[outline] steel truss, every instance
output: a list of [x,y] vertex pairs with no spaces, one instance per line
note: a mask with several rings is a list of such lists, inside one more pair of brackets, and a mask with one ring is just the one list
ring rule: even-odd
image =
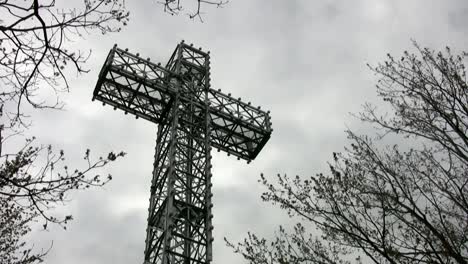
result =
[[268,140],[272,132],[269,113],[234,98],[210,87],[210,55],[183,42],[178,45],[165,67],[153,63],[116,46],[111,50],[101,71],[92,99],[96,99],[132,114],[158,124],[155,160],[152,180],[145,253],[145,264],[173,264],[210,263],[212,259],[212,227],[211,158],[211,146],[248,161],[255,158]]

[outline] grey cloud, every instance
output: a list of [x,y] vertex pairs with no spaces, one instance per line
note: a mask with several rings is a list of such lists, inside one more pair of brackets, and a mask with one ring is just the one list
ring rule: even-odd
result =
[[235,241],[241,240],[250,229],[269,237],[280,223],[290,224],[297,219],[290,219],[281,211],[261,202],[259,197],[263,189],[257,181],[262,171],[272,181],[277,173],[298,174],[308,176],[327,169],[326,162],[333,151],[341,151],[346,143],[344,132],[346,126],[366,132],[367,128],[349,116],[348,112],[358,112],[365,100],[380,104],[375,95],[375,78],[365,65],[366,61],[373,64],[383,60],[387,52],[397,55],[410,48],[412,37],[425,46],[439,48],[448,45],[463,49],[468,43],[463,24],[467,6],[463,1],[389,1],[383,0],[335,1],[233,0],[226,8],[206,10],[205,23],[192,22],[183,16],[175,17],[164,14],[154,2],[126,1],[133,16],[129,26],[119,34],[102,36],[96,35],[75,44],[94,49],[88,65],[92,73],[78,77],[72,77],[72,93],[63,96],[68,103],[67,112],[35,112],[35,125],[32,132],[44,142],[54,143],[65,150],[72,165],[78,166],[85,149],[89,146],[96,154],[116,150],[124,150],[129,153],[126,158],[102,171],[102,174],[112,173],[115,179],[103,190],[95,190],[75,195],[71,206],[63,209],[76,215],[69,231],[54,229],[46,233],[38,231],[33,240],[42,240],[45,247],[50,239],[56,241],[47,263],[141,263],[143,256],[148,198],[156,135],[156,125],[132,117],[90,101],[99,70],[108,51],[114,43],[157,61],[166,62],[178,41],[183,39],[212,52],[212,85],[271,111],[274,130],[272,137],[258,158],[249,165],[218,153],[214,155],[214,187],[215,261],[228,264],[246,263],[223,244],[222,237],[226,236]]

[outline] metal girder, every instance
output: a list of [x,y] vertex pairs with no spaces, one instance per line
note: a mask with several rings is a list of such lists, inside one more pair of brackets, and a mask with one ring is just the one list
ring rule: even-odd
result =
[[250,103],[243,103],[240,99],[236,99],[219,91],[211,89],[208,92],[208,99],[210,103],[209,111],[212,122],[213,129],[211,134],[212,146],[244,159],[249,160],[253,160],[258,154],[270,137],[271,133],[271,121],[268,112],[263,111],[250,105]]
[[[181,103],[177,96],[168,116],[168,122],[159,125],[151,192],[145,253],[145,264],[168,264],[209,263],[212,258],[212,215],[211,210],[212,206],[211,197],[211,162],[209,137],[204,136],[209,132],[209,125],[206,121],[207,113],[200,112],[191,105]],[[191,119],[191,123],[180,121],[183,119]]]
[[268,140],[272,132],[269,113],[261,110],[221,92],[210,88],[210,69],[209,52],[204,52],[182,42],[178,45],[165,67],[113,46],[101,70],[97,84],[92,97],[119,109],[158,124],[155,159],[152,179],[144,264],[209,264],[212,259],[212,229],[211,156],[210,152],[213,147],[249,161],[255,158]]
[[150,62],[114,46],[110,52],[101,70],[97,84],[93,94],[93,100],[96,99],[120,109],[155,123],[161,123],[165,112],[169,109],[170,101],[175,93],[173,85],[169,81],[171,74],[164,67]]

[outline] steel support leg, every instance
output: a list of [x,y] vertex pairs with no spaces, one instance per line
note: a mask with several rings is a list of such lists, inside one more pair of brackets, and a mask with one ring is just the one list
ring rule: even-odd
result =
[[182,102],[176,99],[167,120],[166,125],[159,125],[151,194],[145,253],[145,264],[181,264],[210,263],[212,258],[211,247],[212,242],[211,185],[211,165],[209,131],[208,117],[205,108],[196,107],[188,101]]

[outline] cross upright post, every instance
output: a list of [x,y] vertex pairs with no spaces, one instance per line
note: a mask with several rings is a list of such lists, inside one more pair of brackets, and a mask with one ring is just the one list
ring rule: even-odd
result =
[[209,264],[212,259],[212,243],[213,239],[212,212],[211,151],[213,147],[224,151],[248,162],[254,159],[269,139],[272,131],[269,113],[224,93],[210,88],[210,53],[186,44],[182,41],[176,48],[165,67],[151,62],[116,46],[110,52],[102,68],[92,98],[119,109],[152,122],[158,124],[154,167],[152,179],[144,260],[144,264]]

